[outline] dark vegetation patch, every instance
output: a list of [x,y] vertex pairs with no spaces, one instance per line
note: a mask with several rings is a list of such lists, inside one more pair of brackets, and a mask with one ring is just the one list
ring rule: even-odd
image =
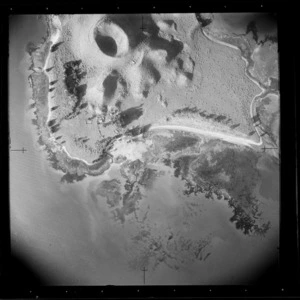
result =
[[227,119],[228,118],[224,115],[219,115],[214,118],[215,121],[220,122]]
[[47,72],[51,71],[54,67],[55,66],[51,67],[50,67],[46,69],[46,73]]
[[134,121],[140,118],[143,114],[143,110],[142,105],[139,106],[130,108],[121,112],[119,115],[119,119],[120,125],[121,127],[125,127]]
[[151,126],[151,124],[147,124],[149,125],[139,126],[135,126],[135,127],[131,129],[126,131],[124,134],[124,135],[131,136],[137,136],[141,134],[144,134],[148,132]]
[[88,168],[88,170],[93,171],[97,170],[103,166],[108,161],[110,157],[107,155],[106,154],[102,155],[96,162],[94,159],[93,164],[94,165],[89,165]]
[[64,41],[60,42],[59,42],[55,44],[52,46],[50,51],[53,52],[54,52],[58,49],[60,45],[64,43]]
[[53,85],[59,81],[57,80],[53,80],[55,81],[52,81],[48,84]]
[[86,94],[87,84],[80,84],[81,80],[84,79],[87,73],[84,71],[82,71],[81,62],[83,61],[79,60],[75,60],[77,61],[70,61],[64,64],[65,72],[65,77],[64,81],[68,92],[69,92],[69,94],[75,97],[74,105],[72,109],[72,112],[66,116],[66,119],[70,119],[74,117],[79,114],[80,111],[77,111],[81,103],[83,98]]
[[230,126],[230,129],[234,129],[240,126],[240,123],[236,124],[234,124]]
[[89,103],[86,102],[82,103],[79,107],[79,109],[83,109],[87,107],[89,105],[87,104]]
[[185,108],[178,109],[174,111],[172,115],[175,116],[181,114],[194,113],[198,113],[200,111],[199,108],[195,107],[183,107]]
[[55,124],[56,120],[57,119],[53,119],[49,121],[47,125],[50,127],[51,127]]
[[50,127],[51,134],[52,133],[56,133],[60,128],[60,124],[57,124]]
[[73,95],[77,97],[79,96],[77,95],[82,93],[82,90],[78,89],[80,85],[80,81],[86,76],[86,72],[82,72],[81,65],[82,61],[81,60],[77,60],[75,61],[70,61],[64,64],[65,72],[65,77],[64,81],[68,92],[72,95]]
[[112,74],[111,74],[107,76],[103,82],[104,92],[104,97],[108,99],[111,99],[114,95],[117,88],[118,78],[118,77]]
[[81,101],[85,94],[86,94],[87,84],[82,84],[77,86],[75,91],[75,95],[78,100],[76,104],[76,108],[78,105]]
[[70,183],[82,181],[86,176],[85,174],[83,175],[78,175],[77,173],[73,174],[69,173],[66,173],[66,174],[62,176],[61,181],[62,182]]
[[59,106],[58,104],[57,106],[53,106],[51,109],[51,111],[52,111],[56,110]]
[[[183,115],[193,114],[197,114],[206,119],[211,119],[219,123],[226,123],[226,124],[232,120],[230,119],[228,119],[228,117],[224,115],[218,115],[213,113],[209,113],[206,111],[205,110],[203,111],[196,107],[183,107],[185,108],[178,109],[174,111],[173,111],[172,115],[174,116]],[[192,76],[190,79],[192,80]]]
[[179,136],[181,137],[176,137],[176,138],[165,145],[165,147],[166,151],[173,152],[179,151],[184,149],[190,147],[194,146],[198,141],[198,139],[193,137],[187,136]]

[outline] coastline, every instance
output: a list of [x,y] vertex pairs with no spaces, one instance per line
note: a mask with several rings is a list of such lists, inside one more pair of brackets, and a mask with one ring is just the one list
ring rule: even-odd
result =
[[[71,156],[64,146],[60,145],[55,139],[51,133],[47,124],[51,115],[49,91],[49,86],[50,78],[48,65],[51,53],[51,47],[60,39],[59,20],[57,16],[48,16],[44,17],[43,22],[45,22],[47,29],[46,35],[39,44],[32,46],[31,51],[27,53],[30,55],[31,65],[30,69],[31,73],[28,77],[31,98],[34,102],[36,109],[34,113],[35,117],[31,122],[37,127],[38,142],[41,146],[45,147],[44,151],[48,154],[48,159],[55,170],[61,171],[67,176],[62,178],[69,178],[68,182],[78,181],[83,179],[86,175],[90,175],[94,176],[103,174],[110,166],[110,161],[111,159],[109,155],[101,155],[101,160],[93,164],[90,164],[79,158]],[[58,24],[58,27],[54,26],[54,23]],[[56,30],[54,34],[53,26]]]

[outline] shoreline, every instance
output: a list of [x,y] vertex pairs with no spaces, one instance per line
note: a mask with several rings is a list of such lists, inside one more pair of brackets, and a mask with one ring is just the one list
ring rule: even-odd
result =
[[42,147],[44,147],[43,152],[45,152],[51,167],[56,171],[63,171],[62,179],[71,182],[82,180],[86,175],[97,176],[102,174],[110,167],[109,157],[106,155],[99,155],[100,160],[94,163],[88,163],[87,161],[71,156],[64,146],[58,143],[53,135],[50,131],[47,125],[51,115],[49,88],[50,77],[47,71],[51,53],[51,48],[58,41],[61,36],[60,23],[58,17],[50,15],[43,20],[45,22],[47,29],[45,37],[43,37],[41,42],[36,45],[34,51],[28,53],[30,56],[31,68],[28,70],[32,72],[28,75],[30,97],[35,103],[35,107],[34,118],[31,120],[36,130],[37,143]]

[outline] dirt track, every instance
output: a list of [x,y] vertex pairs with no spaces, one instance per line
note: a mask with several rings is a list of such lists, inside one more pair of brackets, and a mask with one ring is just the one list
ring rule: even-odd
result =
[[231,143],[243,145],[251,147],[252,146],[258,146],[262,145],[262,141],[261,139],[258,143],[253,141],[253,140],[235,136],[233,135],[226,134],[221,132],[213,131],[186,126],[178,125],[156,125],[158,126],[153,126],[149,129],[152,130],[166,129],[175,130],[179,130],[191,132],[202,135],[214,137]]

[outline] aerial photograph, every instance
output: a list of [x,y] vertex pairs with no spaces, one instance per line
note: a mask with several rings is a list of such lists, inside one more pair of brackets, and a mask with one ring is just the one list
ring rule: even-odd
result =
[[73,14],[11,15],[9,23],[9,169],[11,249],[23,260],[50,286],[151,285],[241,285],[256,284],[264,271],[278,262],[280,211],[280,108],[277,15],[269,13],[156,13],[152,14]]

